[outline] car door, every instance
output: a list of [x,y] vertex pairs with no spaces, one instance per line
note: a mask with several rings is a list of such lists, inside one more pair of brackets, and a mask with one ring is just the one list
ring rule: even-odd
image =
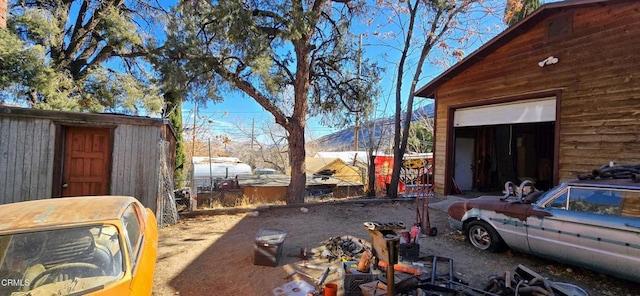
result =
[[145,268],[139,264],[139,260],[142,249],[144,237],[144,224],[141,218],[141,210],[137,203],[131,203],[124,212],[121,219],[125,230],[125,247],[127,248],[129,255],[128,260],[131,267],[132,281],[130,289],[134,291],[140,286],[140,282],[145,280],[140,278],[140,271]]
[[640,219],[622,213],[623,203],[628,206],[632,203],[640,201],[640,192],[613,188],[581,187],[576,186],[570,189],[568,214],[565,220],[565,229],[561,239],[566,246],[571,247],[573,251],[568,253],[567,262],[599,270],[607,274],[617,274],[624,277],[624,274],[640,274],[640,228]]
[[491,223],[500,235],[505,243],[512,249],[524,252],[529,252],[529,247],[527,241],[526,218],[526,214],[531,206],[530,204],[515,202],[500,202],[500,208],[492,209],[496,212],[487,211],[483,211],[483,215],[491,221]]
[[546,200],[544,205],[533,207],[536,212],[528,218],[528,239],[530,248],[533,254],[552,259],[601,271],[602,273],[613,274],[623,277],[627,275],[640,273],[640,219],[623,214],[621,204],[631,204],[632,199],[637,205],[640,201],[640,197],[636,191],[630,191],[592,187],[569,186],[556,193],[554,197]]
[[527,239],[531,253],[539,256],[566,262],[568,249],[560,239],[566,219],[566,210],[568,198],[568,189],[565,185],[554,192],[550,192],[550,197],[545,199],[545,205],[534,204],[529,210],[526,221]]
[[153,213],[149,208],[145,208],[140,202],[133,202],[124,213],[122,218],[128,240],[127,245],[129,249],[130,255],[129,259],[132,267],[132,280],[130,288],[133,295],[150,295],[152,291],[155,264],[157,257],[158,237],[157,222]]

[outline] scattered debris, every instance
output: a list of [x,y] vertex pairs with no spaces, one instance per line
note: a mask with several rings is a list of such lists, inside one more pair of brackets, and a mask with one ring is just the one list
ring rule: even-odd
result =
[[376,266],[382,262],[387,263],[388,267],[386,270],[386,282],[389,295],[395,295],[396,288],[395,273],[395,266],[398,262],[398,250],[400,242],[400,236],[397,232],[406,229],[406,226],[404,222],[393,222],[381,223],[373,221],[375,222],[365,222],[364,225],[370,235],[372,250],[373,254],[376,258]]
[[[307,281],[293,281],[273,290],[274,296],[321,295],[329,274],[338,271],[336,264],[331,262],[338,257],[341,261],[340,265],[343,282],[344,295],[354,295],[362,291],[362,295],[429,296],[435,295],[442,296],[576,296],[589,296],[584,290],[572,284],[553,282],[522,265],[518,265],[515,273],[507,272],[499,276],[491,277],[486,285],[479,283],[470,284],[457,277],[461,274],[455,272],[453,259],[434,255],[402,260],[399,256],[400,237],[397,232],[405,228],[405,224],[401,222],[382,223],[378,222],[365,222],[365,228],[371,233],[371,242],[348,236],[332,237],[324,241],[319,249],[312,249],[321,256],[315,256],[305,247],[300,249],[301,262],[297,263],[298,267],[323,271],[318,278],[295,268],[285,279],[291,281],[296,274],[304,276]],[[311,258],[323,260],[327,260],[327,264],[309,263]]]
[[173,191],[175,198],[176,205],[178,212],[188,211],[191,210],[191,188],[189,187],[185,187]]
[[321,258],[328,259],[326,260],[331,261],[336,258],[338,257],[332,253],[332,252],[327,249],[324,249],[321,254]]
[[286,280],[290,280],[297,274],[299,274],[313,281],[316,281],[316,278],[315,278],[311,275],[302,271],[295,269],[293,269],[288,275],[283,278]]
[[298,266],[310,269],[320,270],[324,270],[327,268],[329,268],[330,272],[334,272],[338,270],[338,268],[334,266],[327,266],[321,265],[311,264],[307,262],[301,262],[297,264]]
[[330,238],[324,242],[324,245],[329,252],[336,258],[340,258],[344,261],[352,261],[351,259],[355,258],[362,253],[365,249],[365,245],[362,240],[349,237],[341,236],[343,237],[334,237]]
[[330,268],[328,267],[327,266],[321,275],[318,279],[316,285],[320,287],[322,286],[328,275],[330,271]]
[[606,179],[631,179],[636,182],[640,181],[640,164],[628,165],[622,165],[611,162],[608,164],[604,165],[599,168],[592,171],[591,174],[578,175],[577,178],[581,180],[592,180],[597,178]]
[[290,281],[283,285],[272,290],[274,296],[307,296],[310,292],[313,296],[316,292],[315,287],[308,283],[304,281]]

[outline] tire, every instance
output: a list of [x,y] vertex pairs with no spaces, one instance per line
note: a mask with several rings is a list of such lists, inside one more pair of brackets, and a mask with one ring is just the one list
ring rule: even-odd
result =
[[487,223],[483,221],[478,220],[469,222],[466,228],[466,239],[475,247],[481,250],[493,252],[499,251],[503,247],[503,242],[496,230]]

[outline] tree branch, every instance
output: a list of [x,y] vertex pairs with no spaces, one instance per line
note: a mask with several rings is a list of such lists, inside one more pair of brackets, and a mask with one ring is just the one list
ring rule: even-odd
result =
[[[63,5],[57,6],[53,8],[53,12],[54,18],[58,20],[58,29],[62,32],[66,32],[65,27],[66,21],[69,17],[69,13],[71,4],[69,1],[65,1]],[[64,40],[65,34],[58,34],[52,38],[56,39],[52,44],[51,49],[51,53],[52,59],[59,61],[63,60],[64,58],[62,55],[64,51]]]
[[82,78],[86,76],[88,70],[103,63],[105,61],[111,56],[112,56],[113,50],[113,46],[108,45],[104,47],[103,47],[93,60],[92,60],[88,63],[84,64],[87,66],[83,68],[83,70],[78,73],[78,78]]
[[[81,7],[74,26],[74,30],[70,39],[70,41],[65,51],[65,56],[72,59],[76,56],[85,42],[87,37],[91,34],[99,22],[99,19],[95,17],[101,13],[102,13],[104,5],[96,10],[92,16],[86,22],[84,26],[82,24],[88,8],[88,0],[84,0]],[[74,73],[75,76],[79,73]]]
[[277,123],[286,128],[289,124],[289,120],[275,104],[259,91],[249,82],[239,77],[237,73],[232,73],[226,69],[218,59],[211,57],[209,59],[211,65],[216,73],[226,80],[230,82],[250,96],[260,105],[274,116]]
[[263,10],[259,9],[252,9],[251,12],[252,16],[259,17],[266,17],[274,19],[277,23],[285,24],[289,22],[280,15],[272,11]]
[[275,56],[272,56],[272,59],[281,70],[284,71],[289,80],[289,84],[293,84],[294,80],[295,80],[295,76],[283,62],[275,58]]

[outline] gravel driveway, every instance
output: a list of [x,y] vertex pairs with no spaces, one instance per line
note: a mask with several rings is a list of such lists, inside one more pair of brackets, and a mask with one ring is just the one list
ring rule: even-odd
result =
[[[297,269],[317,279],[323,271],[299,267],[301,248],[307,248],[309,255],[319,257],[325,241],[333,237],[347,236],[369,242],[370,236],[362,224],[367,221],[402,221],[409,225],[416,220],[415,201],[351,200],[347,201],[304,206],[308,211],[295,207],[279,207],[259,209],[257,216],[249,210],[238,210],[199,212],[204,214],[181,219],[178,224],[160,229],[159,247],[153,295],[273,295],[272,290],[296,279],[312,283],[307,277],[297,274],[290,278],[286,277]],[[474,287],[482,290],[489,282],[490,277],[514,271],[520,263],[553,281],[577,285],[592,295],[640,295],[637,284],[600,274],[511,251],[496,253],[481,252],[464,241],[464,237],[449,227],[445,210],[454,197],[435,197],[430,200],[430,225],[438,228],[438,234],[432,237],[426,236],[420,238],[420,256],[435,256],[453,259],[455,276]],[[255,234],[263,227],[283,229],[288,233],[282,246],[283,254],[277,267],[259,266],[253,264]],[[312,262],[340,269],[341,265],[338,260],[330,262],[323,258],[312,258]],[[342,286],[343,278],[341,272],[330,272],[326,280]],[[344,295],[340,288],[338,295]]]

